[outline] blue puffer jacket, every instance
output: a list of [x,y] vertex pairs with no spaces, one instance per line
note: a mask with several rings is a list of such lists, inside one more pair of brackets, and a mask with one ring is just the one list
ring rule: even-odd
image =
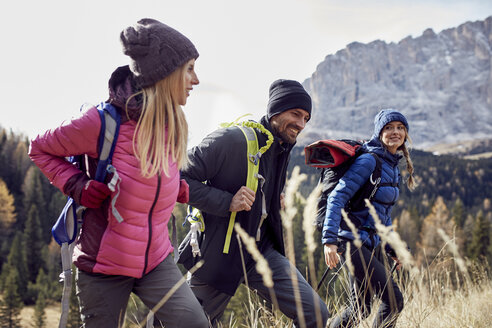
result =
[[[352,197],[369,178],[376,165],[376,159],[370,154],[363,154],[358,157],[339,182],[335,188],[328,197],[326,215],[322,233],[322,244],[337,244],[337,238],[341,237],[352,240],[354,239],[352,232],[341,229],[340,224],[343,219],[341,215],[341,211]],[[392,225],[391,212],[393,205],[397,200],[399,196],[399,192],[400,172],[398,167],[398,163],[402,156],[398,154],[392,154],[384,149],[380,141],[377,137],[373,137],[370,141],[362,146],[367,150],[378,155],[382,163],[381,184],[386,184],[379,187],[372,201],[380,220],[384,225],[388,226]],[[375,235],[372,241],[369,233],[365,230],[361,230],[362,227],[371,229],[375,229],[374,220],[369,213],[368,207],[363,210],[351,213],[351,217],[358,219],[361,224],[359,230],[359,234],[364,244],[372,248],[377,246],[380,242],[379,236]]]

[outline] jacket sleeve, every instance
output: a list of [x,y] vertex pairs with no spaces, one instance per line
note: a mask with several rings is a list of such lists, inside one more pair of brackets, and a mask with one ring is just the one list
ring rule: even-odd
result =
[[339,228],[342,218],[341,210],[345,208],[346,204],[367,180],[375,168],[376,162],[373,156],[369,154],[363,154],[357,158],[338,183],[328,197],[327,203],[326,216],[324,222],[322,233],[322,244],[336,244]]
[[34,138],[30,143],[29,156],[51,183],[63,192],[78,201],[81,189],[88,177],[84,174],[76,167],[65,159],[65,157],[86,154],[91,157],[97,158],[98,137],[101,123],[97,109],[94,107],[77,117],[65,122],[60,126]]
[[210,134],[197,146],[191,149],[188,154],[190,163],[186,169],[182,171],[182,177],[186,180],[189,185],[189,200],[188,204],[210,214],[221,217],[228,217],[230,214],[230,204],[234,195],[232,190],[228,190],[216,186],[215,180],[224,179],[225,172],[231,170],[225,166],[231,165],[235,162],[234,155],[242,146],[237,143],[243,143],[244,150],[243,153],[246,153],[244,137],[235,133],[230,129],[220,129]]

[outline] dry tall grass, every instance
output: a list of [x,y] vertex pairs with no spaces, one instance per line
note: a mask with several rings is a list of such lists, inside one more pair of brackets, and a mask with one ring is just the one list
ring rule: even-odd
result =
[[[462,327],[487,328],[492,326],[492,282],[488,279],[472,283],[466,288],[452,289],[444,283],[441,274],[428,273],[430,280],[423,283],[423,288],[418,288],[413,284],[403,291],[406,304],[397,322],[397,328],[411,327],[426,328]],[[229,322],[224,323],[224,327],[242,328],[247,327],[255,328],[260,327],[273,327],[286,328],[291,327],[290,321],[279,313],[272,315],[271,309],[258,298],[254,296],[251,304],[247,306],[254,311],[255,325],[251,325],[251,321],[242,317],[233,317]],[[57,327],[60,315],[58,305],[47,308],[47,327]],[[22,318],[21,325],[26,328],[31,327],[33,307],[27,307],[22,310],[21,316]],[[372,327],[373,314],[359,325],[359,327]]]
[[[413,327],[426,328],[449,327],[490,327],[492,320],[492,283],[490,279],[487,264],[480,265],[474,264],[462,258],[454,240],[441,231],[436,238],[441,238],[443,247],[438,258],[430,260],[428,267],[417,267],[412,256],[408,251],[404,243],[394,229],[389,229],[383,226],[378,222],[379,233],[385,243],[389,243],[395,250],[401,259],[404,267],[401,272],[394,273],[394,277],[398,282],[405,300],[405,306],[397,322],[397,327]],[[249,304],[248,308],[255,312],[254,316],[256,320],[253,325],[244,324],[240,317],[229,323],[229,327],[291,327],[290,321],[280,314],[276,313],[273,319],[270,308],[265,306],[258,298],[252,298],[254,304]],[[304,177],[294,170],[293,179],[299,179],[287,185],[286,203],[287,207],[283,213],[287,244],[289,252],[294,252],[293,247],[289,249],[291,237],[291,219],[298,209],[293,208],[295,194],[300,197],[295,188],[288,188],[297,185]],[[344,305],[340,302],[340,298],[323,295],[330,307],[335,309],[334,315],[343,310]],[[372,314],[360,322],[359,327],[371,327],[378,304],[376,299]],[[305,229],[309,253],[313,250],[311,239],[308,234],[313,233],[312,229]],[[338,277],[342,280],[347,280],[347,269],[343,266]],[[309,197],[305,208],[313,208],[309,201],[313,201],[314,197]],[[287,255],[292,259],[293,253]],[[305,212],[305,216],[310,214]]]
[[[487,263],[481,264],[473,263],[462,257],[454,239],[448,236],[441,230],[436,237],[442,240],[442,248],[437,258],[427,260],[427,267],[416,267],[415,261],[394,229],[392,230],[378,224],[379,233],[385,243],[391,244],[404,263],[404,270],[393,275],[397,280],[405,300],[405,306],[398,319],[396,327],[434,328],[445,327],[470,327],[483,328],[492,326],[492,281],[490,277],[490,267]],[[242,328],[273,327],[285,328],[292,327],[291,321],[262,300],[252,292],[248,292],[248,297],[243,301],[247,316],[238,317],[233,314],[229,320],[223,323],[224,327]],[[292,219],[298,211],[295,207],[295,197],[300,197],[297,188],[304,177],[295,170],[293,176],[286,189],[286,208],[283,215],[288,255],[291,260],[295,257],[292,239]],[[313,256],[315,247],[312,237],[314,230],[305,225],[313,220],[309,213],[313,208],[315,198],[312,194],[307,200],[301,199],[305,203],[304,228],[309,257]],[[332,316],[343,310],[342,295],[321,295],[333,311]],[[59,307],[50,306],[47,310],[47,327],[51,327],[53,322],[59,322]],[[32,308],[25,308],[22,312],[22,327],[31,327]],[[359,327],[371,327],[378,304],[373,305],[373,314],[360,322]],[[347,281],[347,265],[337,269],[339,279]],[[126,327],[139,327],[136,322]],[[309,261],[310,265],[314,262],[312,257]],[[269,265],[261,264],[264,268]],[[312,193],[319,193],[318,189]],[[265,277],[268,281],[268,272]]]
[[[398,328],[410,327],[427,328],[462,327],[487,328],[492,326],[492,282],[486,277],[484,269],[471,266],[467,270],[474,271],[478,276],[483,275],[483,280],[478,279],[466,287],[456,289],[447,284],[441,273],[431,272],[437,268],[429,268],[426,273],[427,278],[420,285],[413,283],[403,290],[405,301],[405,307],[400,315],[397,324]],[[291,327],[290,321],[279,313],[272,315],[271,308],[253,294],[251,304],[246,305],[254,311],[255,324],[251,326],[251,321],[242,317],[233,317],[229,322],[224,323],[224,327],[242,328],[247,327],[255,328],[260,327],[273,327],[286,328]],[[47,308],[47,327],[56,327],[59,319],[59,304]],[[21,314],[22,319],[21,323],[22,327],[31,327],[33,307],[25,307]],[[372,327],[373,314],[359,325],[359,327]]]

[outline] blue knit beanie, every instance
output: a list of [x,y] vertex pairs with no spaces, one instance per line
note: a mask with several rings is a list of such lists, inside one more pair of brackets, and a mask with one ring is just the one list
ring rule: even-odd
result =
[[385,125],[393,121],[398,121],[404,124],[408,133],[409,129],[409,125],[404,115],[397,111],[393,109],[383,109],[375,116],[374,123],[374,132],[373,137],[379,138],[381,131]]

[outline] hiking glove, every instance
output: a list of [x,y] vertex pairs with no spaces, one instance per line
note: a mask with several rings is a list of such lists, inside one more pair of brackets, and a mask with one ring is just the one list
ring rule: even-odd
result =
[[105,199],[112,193],[106,184],[93,180],[88,180],[83,189],[81,193],[80,204],[88,208],[99,208],[102,204]]
[[177,198],[177,201],[180,203],[188,203],[189,199],[189,186],[187,182],[183,179],[181,179],[180,182],[179,190]]

